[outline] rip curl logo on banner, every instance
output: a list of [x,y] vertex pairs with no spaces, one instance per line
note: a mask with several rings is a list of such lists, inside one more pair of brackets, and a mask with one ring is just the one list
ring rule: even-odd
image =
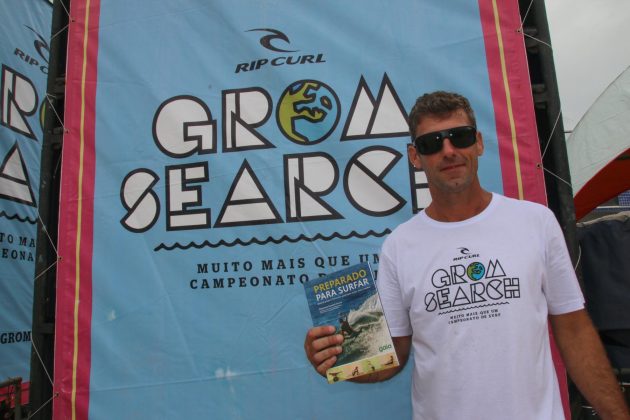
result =
[[327,63],[323,52],[295,55],[283,55],[287,53],[295,53],[301,51],[298,49],[288,49],[284,47],[292,44],[288,36],[279,30],[270,28],[248,29],[246,32],[250,32],[266,34],[259,38],[259,43],[266,49],[274,53],[280,53],[273,56],[255,59],[251,61],[237,64],[234,73],[241,73],[255,71],[265,68],[271,68],[283,66],[289,66]]
[[38,67],[43,74],[48,74],[48,60],[50,49],[47,40],[39,33],[34,29],[27,25],[24,26],[31,31],[36,38],[33,41],[33,45],[37,53],[37,57],[34,57],[18,48],[15,48],[14,53],[17,57],[32,66]]
[[266,28],[261,29],[251,29],[247,32],[259,32],[268,33],[268,35],[262,36],[259,41],[262,46],[269,50],[282,53],[287,52],[295,52],[299,50],[289,50],[280,48],[275,45],[275,40],[280,40],[287,44],[290,44],[289,38],[285,34],[278,30],[274,29]]

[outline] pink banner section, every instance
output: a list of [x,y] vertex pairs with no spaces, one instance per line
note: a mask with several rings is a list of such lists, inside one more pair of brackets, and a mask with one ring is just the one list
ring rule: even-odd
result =
[[53,417],[59,419],[88,418],[90,365],[91,315],[92,292],[91,288],[92,258],[94,164],[95,160],[94,149],[95,96],[97,76],[99,0],[72,1],[67,53],[68,61],[66,87],[65,135],[63,153],[63,173],[61,189],[61,208],[59,220],[59,254],[55,352],[55,383],[54,392],[57,397],[54,402]]
[[488,67],[496,120],[505,195],[512,197],[546,204],[546,198],[542,168],[539,164],[541,160],[527,61],[518,5],[517,1],[480,0],[479,4],[486,49]]

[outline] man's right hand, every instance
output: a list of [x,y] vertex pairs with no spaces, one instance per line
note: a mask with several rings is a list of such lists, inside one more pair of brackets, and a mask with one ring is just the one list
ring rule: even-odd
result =
[[334,365],[338,356],[342,351],[342,343],[344,339],[342,334],[335,334],[336,328],[332,325],[316,327],[309,329],[305,337],[304,348],[307,358],[319,374],[325,377],[326,371]]

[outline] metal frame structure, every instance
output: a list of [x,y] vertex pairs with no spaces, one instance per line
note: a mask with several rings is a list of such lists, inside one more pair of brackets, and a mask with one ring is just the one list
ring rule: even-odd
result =
[[576,262],[577,248],[575,209],[567,154],[558,87],[555,70],[552,47],[544,0],[519,0],[519,6],[522,18],[529,68],[540,147],[543,154],[541,168],[545,173],[545,185],[549,208],[554,212],[563,230],[572,260]]
[[67,30],[70,18],[68,13],[70,0],[55,0],[53,6],[47,91],[47,101],[41,157],[41,178],[39,196],[39,212],[41,220],[38,226],[35,273],[39,273],[34,280],[32,340],[33,348],[31,359],[29,403],[32,419],[52,419],[53,380],[54,376],[54,330],[55,314],[57,245],[60,175],[62,142],[64,130],[63,123],[67,37]]

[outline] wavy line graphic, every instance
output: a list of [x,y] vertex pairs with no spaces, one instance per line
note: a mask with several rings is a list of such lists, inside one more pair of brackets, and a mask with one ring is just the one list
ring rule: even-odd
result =
[[192,248],[200,249],[205,247],[212,248],[243,246],[248,246],[253,244],[260,245],[264,245],[269,243],[280,244],[284,242],[295,243],[303,241],[308,242],[313,242],[319,240],[329,241],[333,239],[344,239],[357,238],[364,239],[368,237],[382,237],[392,232],[390,229],[386,229],[381,232],[377,232],[370,230],[362,234],[352,230],[349,234],[345,235],[336,232],[328,236],[320,234],[310,237],[304,235],[300,235],[294,238],[284,235],[278,238],[274,238],[270,236],[265,239],[253,238],[248,241],[243,241],[239,239],[229,242],[222,240],[213,244],[207,240],[199,244],[192,242],[186,245],[181,244],[177,242],[171,245],[160,243],[153,251],[158,251],[162,250],[169,251],[180,249],[184,250]]
[[509,302],[501,302],[497,303],[494,303],[481,305],[473,306],[468,306],[464,308],[456,309],[448,311],[443,312],[439,312],[438,315],[440,315],[461,311],[468,310],[476,308],[486,307],[491,306],[495,306],[509,304]]
[[11,216],[4,212],[5,211],[0,211],[0,217],[2,217],[6,218],[10,220],[18,220],[19,222],[32,224],[33,225],[37,224],[37,219],[31,219],[27,217],[23,218],[16,214]]

